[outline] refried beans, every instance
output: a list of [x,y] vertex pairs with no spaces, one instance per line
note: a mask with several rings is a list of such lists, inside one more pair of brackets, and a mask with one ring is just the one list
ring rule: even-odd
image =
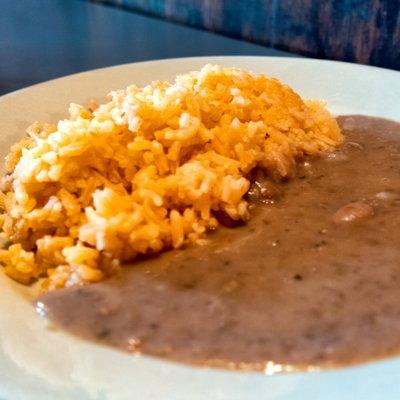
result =
[[400,354],[400,124],[382,119],[362,116],[346,116],[337,118],[346,136],[345,142],[335,151],[318,158],[305,159],[300,165],[296,178],[278,184],[259,176],[247,195],[252,204],[252,217],[246,225],[221,228],[209,235],[208,244],[168,252],[155,257],[141,260],[107,281],[87,286],[63,289],[46,294],[38,299],[36,307],[57,325],[75,334],[135,353],[142,353],[194,364],[262,370],[271,362],[287,368],[330,367],[347,365]]

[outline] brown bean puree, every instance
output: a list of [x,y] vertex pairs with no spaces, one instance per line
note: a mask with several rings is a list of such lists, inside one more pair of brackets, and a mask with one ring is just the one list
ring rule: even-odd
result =
[[169,359],[192,363],[251,369],[263,369],[271,362],[296,368],[340,366],[400,354],[400,124],[382,119],[359,116],[345,116],[338,119],[346,135],[346,141],[337,151],[320,158],[306,160],[299,169],[298,178],[275,184],[262,180],[254,184],[248,195],[253,204],[253,218],[244,226],[220,229],[209,235],[209,244],[170,252],[137,263],[122,270],[120,275],[101,283],[55,291],[39,298],[37,308],[60,326],[73,333],[130,351],[165,357]]

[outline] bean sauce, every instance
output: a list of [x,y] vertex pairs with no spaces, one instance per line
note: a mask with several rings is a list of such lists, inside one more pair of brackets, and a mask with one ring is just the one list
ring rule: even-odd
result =
[[297,178],[278,183],[261,176],[251,189],[247,197],[252,203],[252,219],[244,226],[222,227],[209,235],[208,244],[165,253],[136,263],[121,270],[120,274],[106,281],[88,286],[63,289],[45,295],[38,299],[36,307],[58,326],[78,335],[137,354],[142,353],[182,362],[231,368],[262,370],[271,365],[281,365],[281,369],[342,366],[400,354],[400,124],[382,119],[360,116],[338,117],[346,137],[345,143],[335,151],[319,158],[307,159],[300,165]]

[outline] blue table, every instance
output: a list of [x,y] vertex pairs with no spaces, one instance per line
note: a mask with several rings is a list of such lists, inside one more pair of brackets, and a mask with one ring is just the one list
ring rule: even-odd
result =
[[1,0],[0,11],[0,95],[37,83],[65,75],[92,69],[118,64],[152,59],[212,55],[263,55],[286,56],[290,54],[222,36],[177,25],[116,8],[75,0]]

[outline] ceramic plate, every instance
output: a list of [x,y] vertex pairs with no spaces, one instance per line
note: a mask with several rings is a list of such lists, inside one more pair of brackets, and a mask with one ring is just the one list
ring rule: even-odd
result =
[[[173,400],[326,399],[400,399],[400,358],[332,371],[267,375],[269,374],[236,372],[190,367],[144,356],[135,357],[117,350],[81,340],[52,328],[47,321],[36,314],[32,306],[32,290],[15,283],[0,273],[0,400],[7,400],[64,400],[68,399],[131,400]],[[65,116],[70,102],[86,103],[92,99],[102,101],[109,90],[126,87],[130,83],[144,85],[155,79],[170,80],[177,74],[201,68],[206,63],[240,67],[274,76],[289,84],[304,97],[326,99],[330,111],[336,114],[352,114],[357,113],[388,118],[400,121],[400,73],[377,68],[334,62],[305,59],[261,57],[209,57],[165,60],[124,65],[74,75],[37,85],[0,98],[0,157],[4,157],[12,143],[23,137],[25,128],[35,120],[53,122]]]

